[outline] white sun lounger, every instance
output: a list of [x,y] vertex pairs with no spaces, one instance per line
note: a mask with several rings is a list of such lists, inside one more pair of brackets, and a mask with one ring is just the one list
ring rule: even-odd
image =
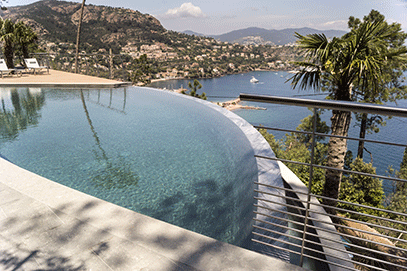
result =
[[20,74],[21,76],[21,71],[19,71],[15,69],[9,69],[4,59],[0,59],[0,71],[1,77],[2,79],[4,75],[10,75],[14,72],[18,75]]
[[39,66],[39,65],[36,58],[31,58],[27,59],[24,59],[24,61],[28,70],[30,71],[32,70],[35,75],[36,71],[39,72],[43,69],[46,69],[48,74],[49,72],[49,67],[45,66]]

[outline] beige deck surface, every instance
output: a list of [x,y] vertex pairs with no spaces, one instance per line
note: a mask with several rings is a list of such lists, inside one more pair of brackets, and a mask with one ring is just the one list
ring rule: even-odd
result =
[[54,87],[115,87],[126,86],[132,84],[129,82],[124,82],[96,77],[83,75],[49,69],[49,74],[45,71],[39,74],[24,73],[20,76],[15,75],[9,76],[5,76],[2,78],[0,78],[0,87],[18,87],[31,86]]

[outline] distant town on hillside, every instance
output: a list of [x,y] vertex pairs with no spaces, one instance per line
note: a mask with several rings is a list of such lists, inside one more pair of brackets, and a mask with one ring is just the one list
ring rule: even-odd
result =
[[[113,66],[115,78],[119,76],[122,80],[130,80],[137,84],[142,85],[157,79],[170,78],[208,78],[257,70],[290,70],[296,68],[291,62],[301,60],[303,56],[299,52],[295,45],[295,31],[303,35],[322,32],[318,30],[307,28],[298,29],[270,30],[255,28],[251,28],[235,31],[222,35],[209,37],[189,31],[182,33],[166,30],[157,19],[150,15],[129,9],[90,5],[86,5],[82,25],[80,51],[83,59],[80,70],[95,74],[98,68],[98,75],[108,77],[109,64]],[[0,16],[5,19],[9,18],[14,21],[23,21],[33,29],[39,36],[37,52],[46,53],[53,68],[65,70],[73,69],[73,55],[75,51],[76,33],[81,5],[79,3],[51,0],[43,0],[29,5],[12,7],[0,11]],[[341,36],[346,32],[340,31],[326,31],[327,36]],[[102,56],[110,52],[115,56],[112,62]]]

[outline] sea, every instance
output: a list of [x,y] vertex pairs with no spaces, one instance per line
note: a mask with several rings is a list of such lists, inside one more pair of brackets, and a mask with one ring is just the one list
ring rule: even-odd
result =
[[[302,99],[322,100],[326,98],[327,93],[321,92],[316,92],[312,89],[306,90],[293,89],[290,84],[289,79],[294,74],[284,71],[255,71],[249,73],[229,75],[223,77],[207,79],[198,79],[202,86],[198,92],[200,95],[204,91],[209,101],[216,102],[222,102],[238,98],[241,93],[301,98]],[[286,106],[263,103],[242,102],[242,105],[246,105],[264,108],[267,110],[238,109],[233,112],[238,115],[253,125],[262,125],[268,127],[275,127],[287,129],[295,129],[300,124],[302,119],[311,114],[310,110],[306,108],[294,106]],[[378,175],[389,176],[389,167],[399,171],[404,151],[404,147],[391,146],[380,144],[366,143],[365,147],[371,153],[365,152],[364,157],[365,162],[372,162]],[[386,120],[386,126],[379,127],[381,132],[367,134],[366,139],[377,140],[403,144],[407,144],[407,118],[397,117],[393,117]],[[192,82],[192,79],[175,79],[150,83],[149,87],[171,90],[176,90],[180,88],[188,88],[188,82]],[[358,137],[359,133],[359,128],[353,115],[349,136],[354,137]],[[383,187],[386,194],[392,193],[394,187],[392,182],[387,180],[383,180]],[[403,108],[407,108],[407,100],[400,100],[396,103],[388,103],[387,106]],[[358,144],[356,141],[348,141],[348,150],[352,151],[356,157]],[[331,111],[326,110],[322,115],[322,119],[330,126],[330,121]],[[281,139],[285,136],[286,132],[272,132],[277,139]],[[253,76],[258,79],[259,83],[251,83],[250,80]]]

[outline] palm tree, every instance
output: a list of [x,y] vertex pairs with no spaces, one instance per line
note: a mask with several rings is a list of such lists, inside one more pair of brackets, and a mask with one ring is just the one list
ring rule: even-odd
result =
[[21,21],[15,24],[15,39],[18,51],[20,55],[20,57],[25,58],[29,58],[29,46],[35,42],[38,38],[36,33],[28,26],[24,24],[25,23]]
[[[407,99],[407,87],[399,81],[407,67],[402,63],[394,59],[386,61],[386,67],[383,67],[385,76],[380,87],[380,92],[376,93],[365,91],[360,92],[359,89],[367,86],[354,86],[355,100],[367,103],[372,103],[381,104],[389,101],[394,102],[399,99]],[[373,132],[377,133],[379,130],[378,126],[385,126],[385,119],[378,115],[369,115],[365,113],[360,114],[356,114],[357,121],[360,122],[360,130],[359,137],[363,139],[366,135],[366,132],[370,133]],[[385,21],[386,27],[392,28],[392,34],[385,39],[389,47],[396,48],[406,47],[404,44],[407,37],[407,34],[401,30],[401,25],[397,23],[393,23],[389,25]],[[363,18],[364,21],[369,21],[371,22],[385,19],[384,15],[373,9],[368,15]],[[358,28],[362,24],[360,20],[351,16],[349,19],[348,25],[350,29]],[[357,157],[363,158],[365,148],[363,140],[360,140],[358,148],[358,153]]]
[[15,24],[9,19],[5,19],[7,20],[0,19],[0,40],[3,41],[3,53],[5,57],[8,68],[14,68],[13,55],[14,57],[15,30]]
[[[364,92],[377,93],[381,91],[380,86],[385,75],[384,68],[387,60],[398,57],[406,61],[405,53],[407,52],[404,48],[400,49],[391,48],[386,41],[388,37],[392,35],[392,29],[381,19],[361,23],[359,27],[353,29],[347,34],[340,38],[334,38],[329,41],[324,34],[316,34],[305,36],[296,33],[299,46],[304,49],[308,56],[307,61],[295,63],[303,67],[300,71],[291,78],[293,89],[298,86],[302,89],[309,87],[319,90],[324,82],[329,84],[330,97],[335,100],[346,101],[352,101],[352,89],[354,85],[361,86],[360,91]],[[337,169],[343,169],[345,156],[347,149],[347,140],[342,138],[331,137],[328,144],[327,166]],[[331,133],[335,136],[347,136],[351,119],[351,113],[346,111],[333,110],[331,120]],[[338,200],[342,174],[339,170],[326,170],[326,178],[322,196]],[[336,200],[328,200],[323,203],[332,206],[336,206]],[[328,213],[335,213],[331,208]]]

